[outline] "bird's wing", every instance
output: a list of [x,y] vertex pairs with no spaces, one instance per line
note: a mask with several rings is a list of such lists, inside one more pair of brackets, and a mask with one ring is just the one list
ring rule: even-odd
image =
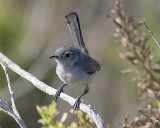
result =
[[84,71],[89,74],[91,74],[95,73],[95,72],[100,70],[101,69],[101,65],[95,60],[90,57],[91,56],[85,55],[89,57],[83,57],[86,59],[82,61],[85,62],[84,67]]
[[78,14],[76,12],[73,12],[69,13],[69,14],[65,16],[69,30],[71,34],[71,36],[76,48],[80,49],[81,51],[87,54],[89,54],[89,53],[86,47],[85,46],[83,39],[83,37],[81,31],[79,19]]

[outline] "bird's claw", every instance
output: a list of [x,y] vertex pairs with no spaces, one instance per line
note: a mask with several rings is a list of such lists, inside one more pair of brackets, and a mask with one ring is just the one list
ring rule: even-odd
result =
[[77,97],[75,102],[73,106],[74,109],[73,114],[75,110],[79,109],[80,103],[81,103],[80,98],[81,97]]
[[60,95],[62,91],[63,93],[63,88],[59,88],[56,92],[55,96],[55,100],[57,103],[57,99]]

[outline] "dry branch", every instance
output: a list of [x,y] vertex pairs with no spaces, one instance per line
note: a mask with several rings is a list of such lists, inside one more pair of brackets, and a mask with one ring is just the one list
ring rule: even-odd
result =
[[9,76],[7,68],[4,64],[5,63],[1,62],[0,63],[5,73],[6,79],[7,79],[8,87],[11,99],[12,109],[11,109],[7,103],[1,98],[0,99],[0,103],[4,108],[5,109],[0,108],[0,112],[1,111],[13,117],[19,125],[21,128],[26,128],[26,126],[23,120],[17,110],[15,103],[14,96],[14,92],[12,90]]
[[[57,90],[47,85],[43,82],[40,81],[35,77],[26,71],[24,70],[16,64],[13,62],[0,52],[0,63],[4,63],[2,64],[4,65],[19,75],[25,79],[29,81],[36,87],[47,94],[55,96],[53,95],[55,95]],[[94,122],[98,128],[106,128],[106,126],[103,120],[98,112],[90,105],[88,105],[88,106],[82,103],[80,103],[80,107],[79,109],[81,110],[89,116]],[[61,93],[60,98],[61,99],[67,102],[72,106],[74,105],[76,99],[74,99],[74,98],[70,96],[65,94],[66,93]]]

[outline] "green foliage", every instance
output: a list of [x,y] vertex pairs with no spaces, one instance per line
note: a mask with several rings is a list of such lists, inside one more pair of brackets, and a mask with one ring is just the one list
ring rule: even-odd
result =
[[68,114],[66,113],[63,114],[61,120],[59,121],[55,121],[54,119],[59,113],[59,112],[56,107],[57,107],[57,105],[54,101],[48,106],[44,106],[42,107],[38,106],[36,107],[39,114],[40,114],[41,117],[42,118],[37,121],[45,127],[42,128],[65,128],[64,124],[63,124],[66,119]]
[[155,108],[156,107],[160,104],[160,99],[155,99],[156,100],[153,100],[152,104]]
[[55,117],[59,115],[59,111],[58,111],[56,102],[55,101],[51,101],[53,102],[48,106],[41,106],[43,107],[38,106],[36,107],[38,112],[41,117],[42,118],[38,120],[38,124],[39,122],[42,126],[42,128],[67,128],[65,127],[70,128],[94,128],[93,121],[91,121],[87,115],[83,113],[81,112],[83,111],[76,111],[75,114],[77,115],[77,119],[75,119],[75,120],[71,122],[69,126],[65,126],[64,123],[66,120],[68,116],[68,113],[64,112],[60,120],[59,121],[55,120]]

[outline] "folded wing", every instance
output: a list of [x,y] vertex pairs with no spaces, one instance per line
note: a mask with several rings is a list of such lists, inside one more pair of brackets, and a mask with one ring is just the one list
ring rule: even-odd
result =
[[83,61],[84,63],[85,61],[84,70],[85,72],[89,74],[91,74],[95,73],[95,72],[100,70],[101,68],[101,66],[97,61],[93,59],[89,56],[84,58],[87,60]]

